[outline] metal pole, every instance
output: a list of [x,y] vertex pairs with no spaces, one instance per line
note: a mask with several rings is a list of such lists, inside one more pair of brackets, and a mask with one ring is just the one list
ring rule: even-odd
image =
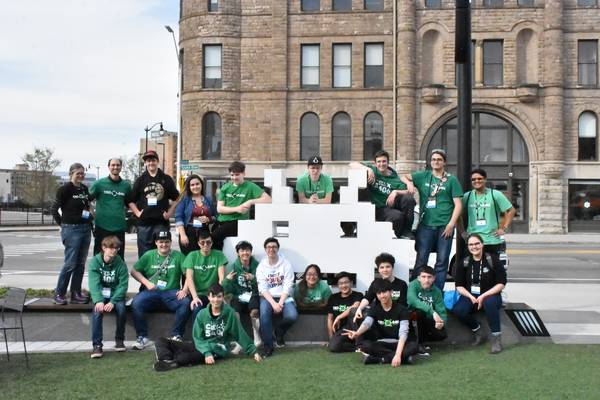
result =
[[148,150],[148,133],[150,129],[146,125],[145,132],[145,152],[149,151]]

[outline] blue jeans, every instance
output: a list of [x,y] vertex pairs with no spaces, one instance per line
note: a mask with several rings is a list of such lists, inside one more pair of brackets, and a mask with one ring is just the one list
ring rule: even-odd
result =
[[416,240],[416,248],[417,254],[415,266],[414,265],[412,280],[418,276],[420,267],[427,265],[430,253],[435,249],[437,250],[436,261],[434,268],[435,272],[435,285],[443,292],[445,283],[453,237],[446,239],[443,235],[446,226],[436,227],[432,227],[420,224],[417,231]]
[[[260,333],[265,347],[273,347],[273,309],[270,303],[265,299],[261,297],[260,300]],[[298,317],[295,303],[292,301],[284,303],[283,312],[282,310],[281,319],[275,328],[278,334],[283,335],[294,324]],[[274,301],[278,301],[277,297]]]
[[185,330],[185,326],[190,314],[190,298],[188,297],[178,300],[176,296],[178,289],[164,290],[145,290],[137,294],[133,300],[131,305],[134,324],[137,336],[148,337],[148,328],[145,316],[145,312],[156,310],[162,305],[175,314],[175,321],[170,334],[172,336],[178,335],[183,336]]
[[[114,306],[113,312],[116,316],[116,323],[115,340],[125,340],[126,311],[125,301],[118,301]],[[94,308],[92,315],[92,344],[102,346],[103,336],[103,317],[104,313],[97,313]],[[108,303],[109,299],[105,299],[104,304]]]
[[64,264],[58,278],[57,286],[55,292],[58,295],[65,295],[70,282],[71,293],[81,293],[81,288],[85,266],[91,240],[91,224],[86,223],[82,224],[62,224],[60,233],[62,242],[64,246]]
[[[502,304],[502,299],[500,293],[486,298],[483,303],[483,307],[490,329],[491,333],[501,333],[500,312]],[[473,315],[477,310],[476,306],[473,305],[469,298],[461,296],[455,305],[452,311],[460,320],[472,330],[476,330],[480,325]]]
[[137,236],[138,258],[141,258],[142,255],[149,250],[156,248],[154,237],[154,233],[170,229],[168,224],[165,221],[165,224],[153,225],[139,225],[137,229]]

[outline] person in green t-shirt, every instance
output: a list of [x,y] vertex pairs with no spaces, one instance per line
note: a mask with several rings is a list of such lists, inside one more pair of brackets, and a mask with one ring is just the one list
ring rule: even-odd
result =
[[352,162],[349,167],[364,169],[367,173],[367,187],[371,197],[371,201],[375,206],[375,217],[377,221],[385,221],[392,222],[392,227],[397,238],[413,239],[412,227],[414,220],[414,210],[416,203],[413,196],[408,193],[406,185],[401,180],[396,171],[389,166],[389,153],[383,150],[379,150],[374,157],[374,163],[364,163]]
[[131,304],[134,324],[138,338],[132,348],[141,350],[149,344],[148,335],[148,328],[145,313],[158,309],[161,305],[175,313],[175,320],[171,331],[172,339],[180,340],[184,333],[186,323],[190,314],[190,300],[186,288],[180,289],[181,280],[183,272],[183,263],[185,258],[181,252],[171,249],[171,231],[159,231],[154,236],[156,249],[148,250],[135,264],[131,272],[131,276],[142,284],[140,291],[135,297]]
[[187,255],[183,264],[183,268],[185,271],[186,281],[185,290],[191,294],[192,299],[190,305],[194,320],[200,310],[208,305],[208,299],[207,294],[208,290],[213,284],[222,282],[224,277],[225,265],[227,265],[228,261],[224,254],[219,250],[212,249],[212,240],[210,234],[206,231],[199,231],[199,236],[198,243],[200,250],[193,251]]
[[408,192],[412,194],[419,192],[421,220],[417,231],[416,240],[417,255],[411,280],[418,276],[420,267],[428,264],[429,256],[433,249],[437,250],[435,268],[436,275],[435,284],[439,289],[443,291],[445,283],[454,230],[462,209],[462,189],[457,177],[445,171],[447,153],[441,149],[435,149],[431,152],[430,159],[431,170],[420,171],[401,176],[402,181],[406,183]]
[[102,241],[105,237],[115,235],[123,244],[119,250],[119,255],[123,260],[125,257],[125,233],[127,226],[125,210],[127,206],[125,203],[132,190],[131,184],[119,176],[122,168],[122,160],[119,158],[111,158],[108,162],[109,176],[98,180],[91,185],[90,192],[90,197],[95,200],[94,254],[98,254],[101,249],[101,245]]
[[467,214],[467,234],[477,233],[482,237],[484,244],[484,251],[487,253],[493,253],[497,254],[505,250],[504,234],[510,225],[516,212],[512,204],[501,191],[491,189],[486,187],[487,174],[485,170],[477,168],[471,171],[471,184],[474,189],[464,194],[462,203],[464,212]]
[[295,285],[293,296],[297,304],[300,309],[323,309],[326,307],[328,300],[332,293],[330,288],[326,281],[321,280],[321,271],[319,266],[315,264],[310,264],[305,269],[302,280]]
[[244,220],[249,219],[250,208],[255,204],[260,203],[270,203],[272,198],[257,185],[252,182],[245,180],[245,164],[239,161],[235,161],[230,164],[229,169],[230,181],[221,187],[218,195],[217,210],[219,214],[216,225],[213,229],[212,234],[215,249],[222,250],[224,241],[226,237],[237,236],[238,220]]
[[322,173],[323,162],[320,156],[313,156],[308,161],[308,171],[299,177],[297,180],[295,189],[298,194],[299,203],[322,204],[330,204],[332,195],[334,190],[332,178],[328,175]]

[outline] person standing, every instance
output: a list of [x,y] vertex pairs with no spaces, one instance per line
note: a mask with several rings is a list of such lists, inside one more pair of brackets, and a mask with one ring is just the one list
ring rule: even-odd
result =
[[441,149],[434,149],[430,155],[431,170],[420,171],[402,176],[402,181],[406,183],[408,192],[412,194],[419,192],[421,221],[417,230],[416,243],[417,256],[411,279],[415,279],[419,273],[419,266],[428,265],[429,254],[436,248],[436,262],[434,268],[436,276],[435,285],[443,291],[445,283],[454,230],[462,209],[462,188],[457,178],[445,170],[446,160],[446,152]]
[[[160,231],[169,230],[169,220],[174,211],[179,193],[172,178],[161,170],[158,166],[159,158],[155,150],[148,150],[143,157],[146,170],[134,183],[133,188],[128,200],[128,206],[139,220],[137,236],[138,258],[142,257],[148,250],[155,248],[154,235]],[[169,200],[174,202],[170,205]]]
[[298,177],[296,184],[295,189],[298,194],[299,203],[322,204],[330,204],[331,202],[332,194],[334,190],[332,178],[328,175],[322,173],[323,163],[321,157],[316,155],[308,160],[308,169],[306,173]]
[[125,210],[126,207],[125,200],[130,194],[132,189],[130,183],[120,177],[120,173],[122,169],[122,160],[119,158],[111,158],[108,162],[109,175],[93,183],[90,189],[90,195],[95,201],[94,255],[101,251],[101,244],[104,238],[110,236],[116,236],[122,244],[119,250],[119,255],[123,261],[125,258],[125,232],[127,229]]
[[84,274],[85,266],[91,240],[91,222],[93,218],[90,208],[88,187],[82,183],[85,177],[85,170],[83,164],[75,163],[69,167],[69,182],[58,188],[52,208],[52,214],[55,221],[60,227],[61,240],[64,245],[64,265],[59,275],[54,297],[54,303],[60,305],[67,305],[66,294],[70,281],[71,303],[78,304],[86,304],[90,298],[82,293],[82,282]]

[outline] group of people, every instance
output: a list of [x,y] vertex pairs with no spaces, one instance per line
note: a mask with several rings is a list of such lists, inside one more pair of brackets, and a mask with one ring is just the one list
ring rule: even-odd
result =
[[[446,153],[438,149],[431,152],[431,169],[400,176],[389,164],[389,154],[384,151],[376,152],[373,163],[351,163],[349,167],[366,169],[368,188],[377,220],[391,222],[396,237],[416,240],[417,258],[409,285],[393,275],[394,257],[382,252],[375,261],[380,277],[374,280],[365,295],[352,291],[352,274],[341,272],[335,278],[339,292],[333,295],[317,264],[307,266],[302,278],[296,285],[292,266],[280,251],[277,239],[268,237],[263,244],[266,255],[260,262],[252,256],[252,244],[243,240],[236,245],[237,258],[230,263],[221,251],[226,237],[237,236],[237,221],[248,219],[253,204],[270,202],[270,196],[256,184],[245,179],[245,164],[236,160],[229,165],[230,181],[219,189],[216,205],[206,196],[203,178],[192,173],[185,181],[183,192],[179,193],[172,178],[158,168],[158,155],[153,149],[144,154],[145,171],[132,185],[120,177],[122,162],[117,157],[108,161],[109,176],[96,181],[89,190],[83,183],[85,168],[77,162],[69,168],[70,182],[58,189],[53,209],[54,218],[61,227],[61,238],[65,248],[65,260],[57,284],[54,300],[56,304],[68,304],[67,291],[70,282],[71,304],[93,302],[92,335],[93,348],[92,359],[102,357],[102,315],[115,311],[117,319],[115,350],[124,352],[125,304],[129,274],[140,283],[140,290],[131,305],[137,339],[132,348],[142,349],[150,344],[145,313],[163,307],[176,314],[169,336],[156,341],[157,356],[156,371],[201,363],[211,364],[228,353],[244,351],[260,362],[257,347],[263,345],[262,357],[272,356],[275,347],[285,345],[284,335],[298,317],[297,307],[326,308],[331,351],[363,351],[366,363],[411,363],[413,354],[427,354],[423,342],[445,338],[446,311],[443,294],[453,233],[461,218],[466,218],[469,256],[456,266],[456,291],[461,294],[452,311],[473,331],[473,343],[478,344],[485,338],[473,313],[484,308],[491,331],[492,353],[500,352],[500,294],[506,283],[506,272],[497,255],[504,250],[503,236],[514,215],[514,208],[501,192],[486,188],[486,172],[478,168],[471,173],[473,189],[464,194],[456,177],[445,171]],[[296,189],[300,203],[331,203],[333,180],[322,171],[324,162],[318,155],[308,160],[308,171],[297,179]],[[138,218],[138,259],[129,273],[124,260],[126,207]],[[88,266],[89,296],[80,289],[92,232],[95,238],[94,255]],[[239,315],[248,312],[254,336],[253,342],[240,325]],[[169,219],[174,215],[180,250],[173,250]],[[191,315],[193,319],[193,343],[182,341],[187,320]],[[416,192],[419,197],[419,223],[415,236],[412,230]],[[426,265],[432,250],[438,253],[434,269]]]

